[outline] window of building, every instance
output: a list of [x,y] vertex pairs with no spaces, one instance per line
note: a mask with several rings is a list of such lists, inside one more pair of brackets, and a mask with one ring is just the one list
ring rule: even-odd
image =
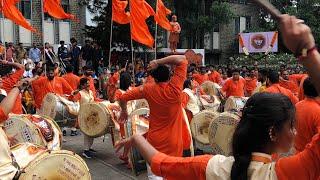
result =
[[20,10],[23,16],[27,19],[31,19],[31,0],[21,0],[20,4],[19,8],[20,6]]
[[241,33],[240,32],[240,17],[236,17],[235,20],[235,34]]
[[246,30],[250,29],[251,27],[251,16],[247,16],[246,19]]
[[61,5],[66,13],[70,13],[70,7],[69,0],[61,0]]

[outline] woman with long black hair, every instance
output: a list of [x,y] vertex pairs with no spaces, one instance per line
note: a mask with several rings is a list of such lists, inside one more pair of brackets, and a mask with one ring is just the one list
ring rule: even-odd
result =
[[319,133],[313,137],[312,142],[308,144],[305,150],[300,153],[290,157],[280,159],[274,162],[271,160],[271,154],[278,153],[288,152],[292,145],[295,133],[294,123],[295,115],[295,109],[289,98],[281,94],[259,93],[252,96],[247,102],[244,108],[242,117],[234,133],[232,142],[233,156],[227,157],[220,155],[207,155],[188,158],[172,157],[159,152],[154,148],[141,136],[133,136],[129,139],[121,142],[117,145],[117,150],[124,146],[125,149],[132,146],[136,146],[149,164],[150,162],[153,173],[169,180],[172,179],[191,179],[233,180],[262,179],[311,179],[309,180],[317,179],[320,175],[320,138]]

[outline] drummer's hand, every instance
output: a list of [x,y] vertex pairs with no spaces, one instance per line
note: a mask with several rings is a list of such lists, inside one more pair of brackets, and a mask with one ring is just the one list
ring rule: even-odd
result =
[[133,143],[133,137],[129,137],[131,138],[124,139],[119,142],[115,145],[115,150],[117,154],[122,148],[124,149],[123,152],[122,157],[127,157],[131,147],[132,147]]
[[156,69],[158,66],[157,60],[152,60],[152,62],[151,60],[148,66],[147,69],[149,71]]
[[315,45],[315,41],[310,28],[306,25],[305,25],[303,20],[299,19],[298,20],[295,16],[283,15],[282,15],[280,19],[280,30],[282,33],[283,40],[286,47],[294,53],[301,53],[301,50],[304,48],[310,49],[314,47]]
[[126,122],[128,118],[128,114],[127,111],[121,111],[119,119],[119,122],[122,123]]

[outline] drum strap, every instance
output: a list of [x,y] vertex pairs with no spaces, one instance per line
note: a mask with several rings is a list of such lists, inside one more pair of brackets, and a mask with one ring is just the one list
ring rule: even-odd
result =
[[190,136],[191,141],[190,146],[191,156],[194,157],[194,151],[193,140],[191,132],[190,124],[189,124],[187,115],[183,107],[180,108],[182,108],[183,116],[185,122],[187,126],[188,131]]

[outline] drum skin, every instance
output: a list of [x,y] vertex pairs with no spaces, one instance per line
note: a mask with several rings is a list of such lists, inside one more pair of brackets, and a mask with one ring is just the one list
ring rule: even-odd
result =
[[79,117],[79,125],[82,132],[87,135],[91,137],[99,137],[107,133],[112,120],[112,113],[108,108],[107,106],[112,103],[107,102],[103,102],[97,103],[98,102],[95,102],[91,103],[86,103],[81,105],[81,110],[80,108],[78,119]]
[[26,168],[29,164],[31,162],[37,158],[39,156],[44,153],[48,151],[48,150],[43,147],[38,146],[30,143],[20,143],[10,148],[13,156],[15,160],[21,169],[22,169]]
[[224,106],[224,110],[225,112],[229,111],[233,111],[240,112],[246,103],[246,102],[248,99],[248,97],[236,97],[230,96],[226,101]]
[[[135,134],[139,134],[141,135],[147,132],[149,127],[149,123],[144,119],[140,119],[139,115],[140,116],[149,115],[150,110],[147,108],[143,108],[133,111],[129,116],[129,120],[125,125],[126,133],[126,137],[129,137]],[[132,164],[133,168],[132,167],[133,171],[138,176],[141,172],[146,170],[146,163],[145,161],[139,152],[136,148],[132,148],[130,154],[130,160]]]
[[[19,143],[23,143],[27,142],[41,146],[45,147],[50,150],[59,150],[61,149],[62,139],[62,134],[60,129],[56,122],[49,118],[44,116],[34,115],[18,115],[10,114],[8,120],[6,120],[4,125],[4,129],[8,137],[16,139],[16,143],[11,145],[13,146]],[[32,118],[36,118],[45,120],[48,124],[49,122],[50,129],[53,133],[53,135],[52,140],[48,141],[45,138],[41,132],[41,127],[39,127],[36,123],[32,121]]]
[[149,105],[146,99],[137,99],[139,100],[135,100],[135,109],[148,108],[149,108]]
[[19,180],[41,179],[54,180],[91,180],[91,176],[88,168],[86,164],[82,158],[76,154],[70,151],[62,150],[56,151],[46,152],[37,157],[36,159],[30,162],[28,166],[24,169],[19,178]]
[[43,115],[47,116],[53,119],[62,127],[67,127],[65,126],[73,127],[75,124],[79,111],[80,106],[78,102],[73,102],[66,99],[62,97],[56,95],[52,93],[48,93],[43,100],[42,106],[41,107],[40,114]]
[[219,85],[211,81],[205,81],[205,82],[201,84],[201,87],[204,92],[208,95],[217,96],[219,96],[219,92],[218,89],[221,88]]
[[212,121],[209,126],[209,141],[213,150],[213,153],[227,156],[231,156],[232,154],[232,147],[231,145],[234,132],[240,120],[240,118],[236,113],[224,112],[223,112]]
[[211,122],[212,121],[218,116],[219,116],[219,113],[212,111],[204,110],[194,116],[190,124],[192,135],[195,141],[204,145],[208,145],[210,144],[209,139],[208,129]]

